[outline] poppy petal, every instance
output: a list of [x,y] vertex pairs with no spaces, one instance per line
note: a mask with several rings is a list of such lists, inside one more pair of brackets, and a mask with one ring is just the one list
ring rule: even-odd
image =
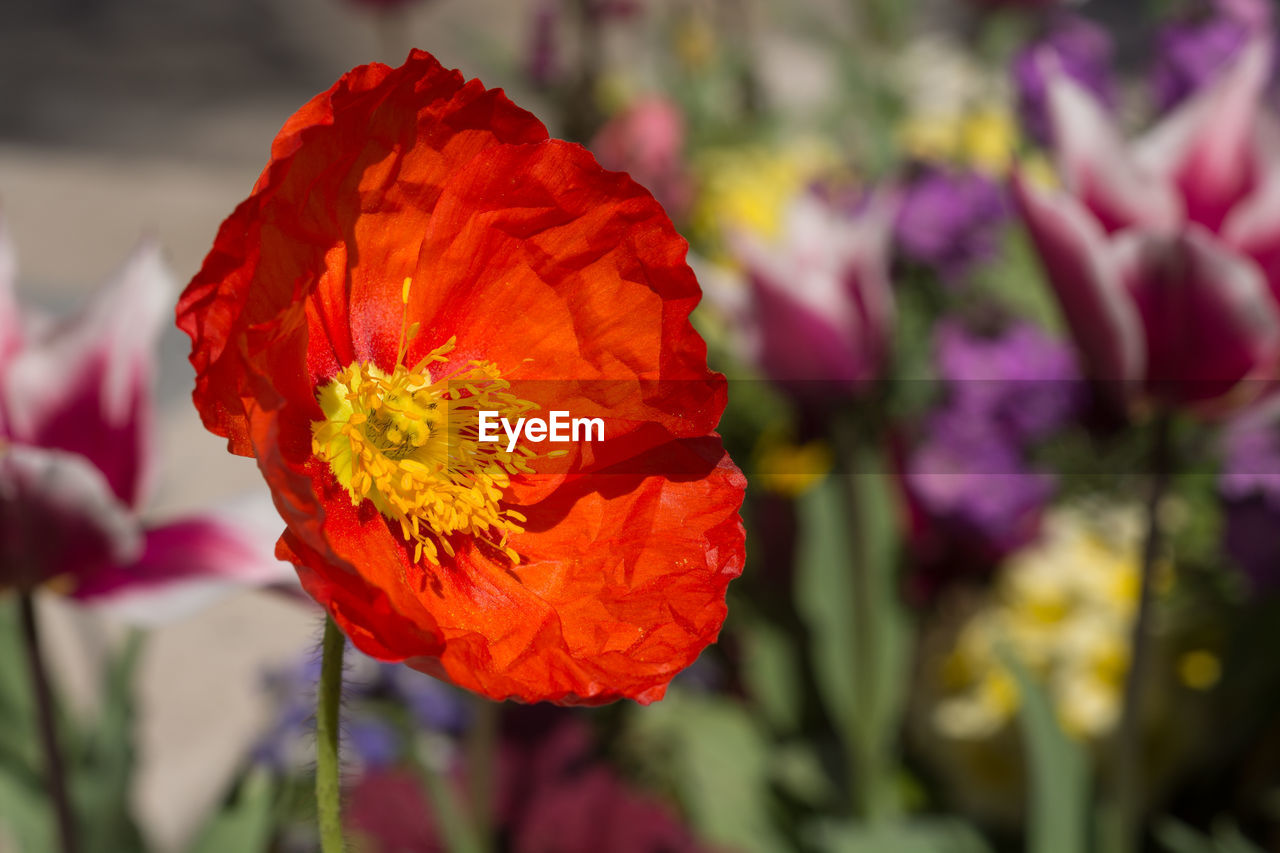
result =
[[[291,116],[273,145],[272,158],[248,199],[224,222],[201,269],[184,292],[177,309],[178,326],[194,339],[191,360],[198,374],[194,399],[209,430],[228,438],[231,451],[252,456],[245,402],[239,395],[249,355],[233,344],[251,330],[271,327],[292,310],[302,293],[315,291],[306,316],[312,337],[327,340],[327,348],[313,347],[311,373],[331,375],[340,366],[368,353],[371,335],[398,333],[400,281],[414,269],[420,236],[444,182],[485,147],[547,139],[546,128],[530,114],[511,103],[500,90],[490,90],[443,67],[429,54],[414,50],[405,65],[395,70],[376,64],[355,69]],[[352,322],[347,305],[365,303],[371,315],[395,314],[395,330],[382,331]],[[403,238],[370,253],[363,252],[370,235],[389,230]]]
[[[595,705],[626,696],[645,703],[661,698],[667,682],[716,637],[725,615],[724,596],[729,581],[742,572],[744,532],[737,514],[746,482],[713,438],[651,450],[642,465],[628,464],[623,471],[594,474],[566,484],[529,511],[529,528],[513,542],[523,559],[513,567],[478,546],[465,547],[454,562],[434,568],[414,565],[403,541],[368,512],[332,504],[327,526],[338,556],[362,569],[349,573],[332,571],[332,555],[305,550],[294,553],[305,588],[325,606],[363,652],[384,660],[398,660],[495,699],[515,698]],[[406,624],[421,633],[406,638]]]

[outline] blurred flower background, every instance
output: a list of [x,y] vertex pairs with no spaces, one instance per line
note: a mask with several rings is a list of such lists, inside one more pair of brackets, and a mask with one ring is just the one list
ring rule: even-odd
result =
[[1274,10],[1269,0],[529,0],[180,0],[55,0],[7,10],[0,44],[0,270],[0,650],[0,852],[59,850],[29,663],[34,613],[58,711],[43,717],[58,738],[82,851],[314,851],[311,786],[319,614],[270,556],[280,524],[251,461],[231,458],[197,423],[181,335],[147,336],[206,253],[220,220],[253,184],[282,121],[349,67],[375,59],[398,65],[413,45],[511,94],[550,127],[652,190],[686,238],[705,297],[694,318],[731,390],[721,434],[747,476],[748,567],[731,593],[722,639],[676,680],[663,702],[585,710],[505,705],[497,712],[424,674],[350,654],[344,725],[346,822],[356,851],[470,851],[466,821],[482,821],[495,851],[983,852],[1280,850],[1280,355],[1280,146]]

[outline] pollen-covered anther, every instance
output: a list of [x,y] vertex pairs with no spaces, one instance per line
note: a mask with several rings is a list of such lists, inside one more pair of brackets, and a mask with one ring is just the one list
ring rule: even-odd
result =
[[[456,343],[452,338],[410,368],[400,363],[389,373],[372,364],[352,363],[316,390],[325,419],[312,423],[313,455],[327,463],[355,506],[368,499],[414,547],[414,562],[440,563],[440,549],[453,556],[452,536],[471,536],[503,552],[515,564],[520,559],[508,542],[526,520],[522,514],[501,505],[513,476],[531,471],[527,460],[535,454],[524,446],[508,452],[501,442],[478,442],[478,411],[497,411],[514,420],[535,406],[515,396],[492,363],[472,361],[461,371],[432,380],[431,367],[445,364]],[[406,325],[400,345],[400,361],[418,328]]]

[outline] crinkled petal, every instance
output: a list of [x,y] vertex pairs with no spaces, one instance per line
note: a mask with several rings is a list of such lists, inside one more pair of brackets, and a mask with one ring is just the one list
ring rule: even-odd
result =
[[[291,116],[273,145],[272,159],[250,195],[223,224],[210,254],[178,303],[178,325],[194,339],[191,360],[198,374],[194,399],[208,429],[227,438],[233,452],[252,456],[241,377],[254,353],[245,351],[245,338],[258,329],[269,342],[282,320],[303,321],[314,342],[305,366],[312,375],[328,375],[389,341],[393,350],[399,329],[401,280],[415,272],[423,233],[444,184],[481,150],[495,145],[545,140],[547,130],[535,117],[512,104],[500,90],[490,90],[443,67],[430,55],[415,50],[401,69],[375,64],[355,69]],[[307,293],[314,293],[302,315],[296,309]],[[365,311],[353,318],[347,308],[356,303]]]
[[102,473],[84,457],[67,452],[11,444],[0,449],[0,568],[0,586],[28,588],[56,579],[73,585],[114,563],[132,560],[139,553],[142,542],[139,527],[128,508],[114,495]]
[[1074,198],[1061,193],[1049,196],[1033,188],[1022,175],[1014,176],[1014,196],[1078,348],[1093,378],[1105,382],[1119,396],[1127,396],[1138,390],[1135,385],[1145,375],[1147,355],[1142,319],[1124,286],[1107,239],[1099,225]]
[[98,467],[120,501],[136,509],[143,503],[154,470],[151,452],[156,349],[162,321],[172,298],[173,287],[157,246],[148,240],[135,251],[118,274],[102,288],[81,314],[30,341],[13,359],[4,374],[0,402],[9,435],[15,442],[79,453]]
[[[687,319],[701,294],[685,258],[687,247],[651,194],[622,173],[603,171],[583,147],[554,139],[538,145],[502,146],[483,152],[445,188],[428,225],[414,279],[430,285],[412,290],[408,316],[423,328],[407,359],[410,364],[445,339],[457,338],[456,361],[472,358],[492,361],[517,395],[536,403],[542,411],[565,410],[577,417],[604,417],[607,437],[626,440],[628,452],[638,453],[650,444],[638,432],[659,425],[664,433],[660,440],[706,435],[715,428],[726,401],[723,378],[706,369],[706,347]],[[397,341],[383,337],[382,348],[369,354],[379,364],[393,363]],[[616,462],[599,446],[592,448],[596,465]]]
[[[528,529],[511,543],[523,556],[515,567],[480,548],[467,545],[455,561],[439,567],[414,565],[403,541],[367,511],[330,504],[329,529],[338,555],[363,566],[357,576],[333,572],[324,554],[295,552],[304,587],[325,606],[361,650],[383,660],[399,660],[495,699],[546,700],[572,704],[598,704],[626,697],[646,703],[661,698],[670,679],[716,637],[725,615],[724,590],[743,568],[743,529],[737,513],[746,483],[714,438],[651,450],[642,466],[578,478],[529,509]],[[419,629],[418,638],[406,637],[406,624]],[[375,559],[361,559],[376,548]]]

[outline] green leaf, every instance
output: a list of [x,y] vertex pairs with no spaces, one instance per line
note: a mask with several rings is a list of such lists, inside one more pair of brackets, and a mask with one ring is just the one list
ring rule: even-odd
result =
[[4,725],[0,725],[0,766],[8,773],[13,768],[22,768],[28,772],[34,772],[39,765],[40,757],[28,666],[20,636],[15,596],[0,597],[0,644],[0,720],[4,720]]
[[0,765],[0,850],[8,850],[7,842],[13,841],[18,851],[48,851],[56,849],[55,822],[42,781],[30,779],[26,773],[15,773],[12,765]]
[[1030,853],[1082,853],[1088,849],[1087,841],[1089,805],[1088,766],[1081,747],[1062,731],[1050,699],[1040,684],[1032,677],[1013,650],[1004,649],[1004,657],[1018,683],[1021,700],[1020,712],[1018,718],[1028,762],[1029,823],[1027,848]]
[[742,644],[742,673],[751,696],[760,709],[765,720],[778,732],[791,733],[799,728],[801,720],[803,690],[800,653],[795,638],[767,619],[748,613],[745,607],[739,609],[739,628],[736,634]]
[[879,826],[849,823],[827,823],[816,826],[813,840],[818,849],[826,853],[990,853],[991,848],[972,827],[958,820],[938,819],[916,821],[911,823]]
[[264,769],[257,769],[249,773],[237,788],[231,801],[225,808],[210,818],[188,849],[188,853],[224,853],[229,850],[238,853],[260,853],[267,850],[271,841],[273,826],[272,816],[277,797],[276,785],[269,772]]
[[1172,818],[1165,818],[1156,824],[1155,835],[1161,846],[1170,853],[1264,853],[1263,848],[1256,845],[1244,836],[1238,826],[1228,820],[1216,821],[1212,837],[1203,835],[1184,823]]
[[664,701],[635,712],[633,722],[635,732],[647,743],[656,743],[671,759],[671,780],[692,824],[708,842],[746,853],[771,853],[788,848],[774,820],[775,801],[770,789],[770,758],[767,737],[758,721],[740,705],[724,698],[691,694],[673,689]]
[[1237,825],[1227,821],[1215,827],[1215,838],[1219,853],[1264,853],[1264,849],[1256,845],[1245,836]]
[[[893,765],[907,680],[909,624],[897,592],[894,502],[876,458],[868,454],[853,463],[855,473],[830,478],[800,498],[798,508],[802,524],[797,559],[796,596],[798,609],[812,636],[815,673],[822,699],[844,738],[860,777],[853,782],[866,787],[863,805],[868,814],[882,815],[899,810]],[[850,506],[859,517],[850,518]]]
[[1184,823],[1171,818],[1166,818],[1157,824],[1155,828],[1155,834],[1162,847],[1170,853],[1215,853],[1215,847],[1210,839],[1200,834]]
[[798,545],[796,587],[797,607],[808,626],[813,639],[816,674],[823,701],[832,717],[838,720],[852,714],[859,704],[858,688],[850,652],[854,644],[851,603],[854,597],[847,521],[835,477],[826,480],[799,498],[797,510],[801,521],[800,541]]
[[973,291],[983,293],[1016,314],[1027,318],[1052,333],[1061,333],[1064,326],[1060,307],[1045,277],[1037,255],[1028,236],[1023,228],[1015,226],[1006,230],[1001,250],[995,262],[981,267],[974,274]]
[[834,803],[834,794],[827,771],[823,766],[819,747],[810,741],[797,740],[776,745],[772,752],[771,767],[771,776],[779,791],[816,810],[829,810]]
[[[67,783],[82,853],[130,853],[144,849],[142,837],[128,814],[133,766],[132,732],[133,728],[132,685],[140,641],[135,634],[122,652],[108,663],[103,682],[99,716],[90,723],[79,724],[64,713],[56,693],[54,700],[59,739],[66,767]],[[39,747],[35,706],[14,601],[0,602],[0,637],[12,638],[0,644],[0,719],[7,721],[0,729],[0,819],[17,838],[20,850],[39,851],[54,849],[55,820],[47,795],[44,757]]]
[[142,634],[133,631],[127,638],[123,648],[108,663],[103,679],[100,713],[92,723],[80,727],[69,741],[71,795],[79,824],[82,849],[87,853],[119,853],[145,849],[141,835],[132,818],[129,797],[135,762],[133,737],[134,723],[133,683],[142,646]]

